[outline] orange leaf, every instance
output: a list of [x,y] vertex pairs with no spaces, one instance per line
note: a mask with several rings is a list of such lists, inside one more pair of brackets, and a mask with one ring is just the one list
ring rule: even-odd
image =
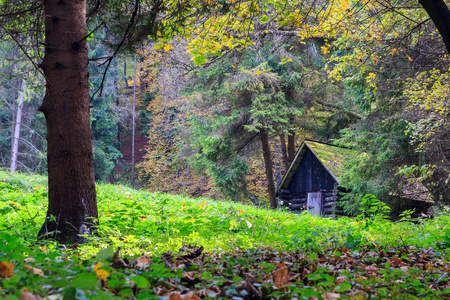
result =
[[393,54],[397,54],[398,53],[398,49],[394,48],[393,47],[392,52]]
[[413,61],[413,60],[408,54],[407,56],[409,61]]
[[241,209],[237,211],[240,213],[241,215],[244,211]]
[[140,216],[141,219],[147,219],[147,217],[145,216]]
[[275,285],[279,288],[281,288],[288,283],[289,283],[290,280],[289,275],[289,270],[287,266],[286,266],[284,262],[277,264],[276,268],[273,272],[273,278]]
[[11,277],[14,275],[14,265],[11,263],[6,262],[4,261],[0,261],[0,277],[6,278]]

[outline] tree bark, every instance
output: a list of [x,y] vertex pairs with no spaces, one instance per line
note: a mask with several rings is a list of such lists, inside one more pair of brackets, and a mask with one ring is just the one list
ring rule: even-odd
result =
[[289,165],[291,164],[294,159],[296,153],[295,144],[295,135],[294,133],[290,133],[288,136],[288,159]]
[[85,241],[78,235],[88,233],[91,226],[97,222],[98,216],[96,198],[90,119],[89,89],[88,82],[88,57],[86,35],[86,0],[45,0],[44,4],[45,16],[45,55],[41,65],[46,79],[46,92],[40,110],[45,115],[47,127],[48,154],[48,167],[49,203],[46,220],[39,233],[39,238],[52,238],[62,243],[68,243]]
[[11,173],[15,173],[17,166],[18,150],[20,134],[22,115],[24,103],[24,101],[25,79],[22,79],[19,83],[18,92],[19,104],[18,102],[17,114],[15,119],[13,135],[13,140],[11,154]]
[[435,25],[439,32],[445,44],[447,50],[450,54],[450,11],[445,1],[441,0],[419,0],[419,2],[426,11]]
[[131,184],[133,187],[134,183],[134,179],[135,159],[135,131],[136,123],[135,112],[136,92],[136,54],[134,54],[134,67],[133,88],[133,93],[132,114],[132,148],[131,152],[132,160],[131,165],[132,163],[131,176]]
[[261,129],[260,135],[262,146],[264,160],[265,164],[267,184],[268,196],[269,194],[270,207],[273,209],[277,208],[277,202],[275,194],[275,185],[273,171],[273,163],[271,155],[269,141],[267,132]]
[[286,142],[284,134],[283,133],[279,135],[280,139],[282,156],[283,163],[284,169],[284,173],[286,173],[289,167],[289,163],[287,153]]

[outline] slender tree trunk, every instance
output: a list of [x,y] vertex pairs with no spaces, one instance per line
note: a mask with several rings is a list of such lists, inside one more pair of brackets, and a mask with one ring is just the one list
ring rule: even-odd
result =
[[267,184],[268,196],[269,194],[270,207],[274,209],[277,208],[277,202],[275,194],[275,186],[273,170],[273,163],[271,155],[269,143],[268,134],[266,131],[262,130],[261,132],[260,130],[260,136],[262,145],[263,155],[265,163],[266,174]]
[[22,79],[19,83],[19,85],[18,92],[19,90],[18,96],[19,104],[18,102],[17,114],[15,119],[13,135],[13,140],[11,154],[11,171],[13,174],[16,170],[17,166],[18,150],[20,134],[22,114],[23,110],[24,102],[25,80],[26,79]]
[[282,156],[283,163],[284,169],[284,173],[286,173],[289,167],[289,163],[287,153],[286,142],[284,134],[283,133],[279,135],[280,139]]
[[44,4],[45,26],[45,54],[41,67],[44,72],[46,80],[46,92],[40,110],[45,115],[47,127],[48,154],[48,167],[49,203],[46,220],[39,233],[40,238],[53,238],[63,243],[79,242],[84,240],[78,235],[88,233],[91,226],[97,222],[98,216],[96,198],[92,144],[90,122],[90,113],[88,75],[88,57],[86,35],[86,0],[75,1],[63,0],[45,0]]
[[133,93],[132,114],[132,147],[131,154],[132,158],[131,181],[132,187],[134,184],[134,178],[135,158],[135,127],[136,122],[135,117],[135,108],[136,88],[136,54],[134,54],[134,70],[133,89]]
[[128,88],[127,71],[127,69],[126,58],[125,56],[124,63],[124,78],[125,88]]
[[295,144],[295,135],[296,134],[292,133],[288,135],[288,159],[289,165],[291,164],[294,159],[296,153]]

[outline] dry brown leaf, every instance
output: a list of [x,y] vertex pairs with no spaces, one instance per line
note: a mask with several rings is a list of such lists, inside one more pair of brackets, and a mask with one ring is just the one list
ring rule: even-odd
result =
[[137,257],[137,262],[136,267],[140,268],[144,268],[148,267],[151,263],[152,262],[149,256],[144,255],[138,258]]
[[128,265],[124,260],[122,257],[120,257],[119,253],[121,249],[120,246],[114,254],[113,259],[111,265],[113,268],[120,269],[124,269],[128,267]]
[[44,276],[44,272],[40,269],[36,268],[33,268],[32,273],[39,276]]
[[278,289],[279,288],[280,288],[287,284],[290,280],[289,275],[289,270],[287,266],[286,266],[284,262],[278,264],[273,272],[273,278],[274,282]]
[[25,264],[24,265],[27,269],[32,271],[33,274],[41,276],[44,276],[44,272],[40,269],[31,267],[29,265]]
[[346,277],[337,277],[336,280],[335,284],[336,282],[336,284],[340,284],[345,281],[350,282],[350,280]]
[[181,295],[178,293],[172,293],[171,295],[170,293],[169,300],[182,300]]
[[6,278],[11,277],[14,275],[14,265],[11,263],[6,262],[4,261],[0,261],[0,277]]
[[326,294],[322,294],[323,299],[325,300],[340,299],[340,294],[336,293],[324,293]]
[[35,296],[37,295],[32,294],[28,288],[25,288],[21,290],[19,294],[20,295],[19,298],[21,300],[41,300],[43,299],[39,296]]
[[185,294],[181,294],[176,292],[172,293],[171,293],[169,297],[169,300],[197,300],[200,298],[193,292],[189,292]]

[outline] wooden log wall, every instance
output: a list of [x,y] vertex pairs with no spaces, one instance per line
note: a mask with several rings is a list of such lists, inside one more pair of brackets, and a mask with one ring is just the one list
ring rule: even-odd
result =
[[[307,192],[291,194],[289,190],[280,190],[278,196],[281,201],[283,201],[283,206],[289,207],[290,210],[295,213],[300,213],[307,209],[306,205],[307,199]],[[332,190],[320,190],[323,194],[322,212],[322,216],[328,217],[332,217],[334,215],[344,215],[343,210],[339,206],[338,199],[339,201],[339,197],[337,188]]]

